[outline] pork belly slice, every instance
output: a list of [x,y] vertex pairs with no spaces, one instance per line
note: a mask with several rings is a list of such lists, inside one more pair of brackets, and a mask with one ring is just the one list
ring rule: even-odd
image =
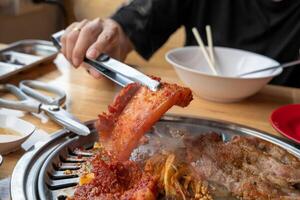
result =
[[104,113],[100,115],[96,125],[100,135],[100,142],[110,154],[114,156],[117,160],[122,161],[128,160],[132,152],[138,145],[140,140],[146,132],[153,126],[156,121],[158,121],[163,114],[174,105],[184,107],[188,105],[192,99],[192,93],[190,89],[176,85],[176,84],[161,83],[161,87],[155,93],[146,87],[136,83],[134,83],[127,86],[123,89],[121,91],[114,101],[108,108],[108,113]]
[[[255,140],[244,137],[237,137],[225,144],[218,135],[213,133],[211,134],[203,135],[196,139],[186,139],[185,142],[187,148],[188,158],[191,162],[194,169],[199,176],[209,181],[223,186],[235,196],[244,199],[300,199],[300,191],[293,188],[293,184],[297,183],[299,170],[290,165],[279,162],[276,158],[256,147],[261,140]],[[292,159],[295,165],[296,160]]]

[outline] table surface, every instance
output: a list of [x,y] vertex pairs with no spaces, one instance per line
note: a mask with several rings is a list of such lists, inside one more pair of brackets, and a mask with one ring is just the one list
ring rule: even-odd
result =
[[[20,80],[29,79],[34,79],[44,81],[63,88],[67,93],[67,109],[77,117],[83,121],[96,119],[98,114],[106,110],[108,105],[121,88],[105,78],[99,79],[94,79],[82,68],[76,69],[72,68],[62,55],[59,55],[53,63],[43,64],[26,71],[22,72],[10,79],[1,82],[17,84]],[[272,111],[282,105],[300,102],[300,89],[291,88],[267,85],[257,94],[241,102],[229,104],[216,103],[207,101],[196,96],[189,106],[186,108],[173,107],[168,113],[209,118],[229,121],[262,130],[272,134],[279,135],[271,126],[269,122],[269,117]],[[136,53],[131,53],[125,62],[139,66],[138,69],[145,73],[161,77],[164,81],[182,84],[173,69],[164,59],[165,50],[161,50],[154,56],[156,57],[148,62],[142,60]],[[10,176],[17,161],[24,154],[23,149],[5,156],[3,165],[0,168],[0,180]],[[50,134],[62,128],[52,122],[42,123],[41,120],[29,114],[25,114],[22,118],[32,123],[38,128],[44,130]],[[7,97],[7,94],[2,94],[1,97]]]

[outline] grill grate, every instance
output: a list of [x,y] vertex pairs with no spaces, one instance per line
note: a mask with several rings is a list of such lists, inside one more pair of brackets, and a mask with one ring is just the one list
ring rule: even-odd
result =
[[65,190],[68,188],[76,186],[79,182],[80,170],[82,166],[93,154],[90,150],[93,146],[94,142],[98,140],[97,134],[94,129],[90,135],[85,137],[81,136],[76,136],[69,138],[51,153],[46,160],[41,169],[40,174],[38,181],[39,193],[39,197],[42,199],[62,199],[62,196],[72,195],[74,189]]
[[[93,154],[91,150],[95,141],[98,141],[98,135],[94,129],[92,121],[85,124],[90,128],[91,132],[90,136],[78,136],[64,130],[52,135],[50,140],[44,143],[36,144],[35,147],[24,155],[17,164],[12,175],[11,186],[11,190],[12,200],[36,199],[49,200],[65,199],[67,195],[72,195],[76,186],[79,182],[80,168]],[[238,125],[204,119],[188,118],[172,116],[165,116],[154,126],[153,131],[159,135],[164,134],[183,131],[193,134],[201,134],[213,131],[222,134],[223,140],[227,140],[236,135],[251,135],[271,142],[280,146],[300,158],[300,146],[293,143],[288,144],[288,141],[284,142],[282,138],[278,139],[265,133]],[[145,151],[150,150],[144,147]]]
[[86,150],[81,150],[79,151],[76,149],[73,151],[69,149],[67,154],[66,157],[59,155],[59,162],[57,163],[52,163],[52,168],[54,169],[48,171],[47,173],[48,179],[47,185],[50,190],[55,190],[64,189],[68,187],[76,186],[77,185],[79,181],[80,169],[83,163],[85,163],[87,158],[92,157],[90,156],[94,155]]

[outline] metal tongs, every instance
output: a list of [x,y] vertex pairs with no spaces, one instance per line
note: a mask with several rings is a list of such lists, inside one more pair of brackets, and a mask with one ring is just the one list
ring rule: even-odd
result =
[[[102,53],[98,58],[94,60],[86,58],[86,56],[83,61],[91,66],[103,75],[118,84],[123,87],[130,83],[137,82],[148,87],[150,90],[155,91],[159,88],[160,84],[158,81],[152,79],[146,75],[135,69],[115,59],[110,57],[109,55]],[[56,33],[52,35],[52,40],[55,46],[60,50],[61,48],[60,37],[64,34],[64,30],[61,31]]]

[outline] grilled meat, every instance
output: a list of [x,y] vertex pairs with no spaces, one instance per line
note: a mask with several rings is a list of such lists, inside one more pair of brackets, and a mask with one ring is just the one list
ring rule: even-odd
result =
[[[300,161],[291,155],[287,156],[288,152],[284,153],[276,147],[266,142],[256,139],[252,139],[245,137],[236,137],[226,143],[222,141],[218,134],[213,133],[211,134],[203,135],[196,139],[186,139],[185,142],[187,148],[188,158],[198,175],[204,179],[223,186],[235,196],[245,199],[300,199],[300,192],[294,188],[295,184],[300,182],[299,178],[300,168],[298,168]],[[281,161],[280,158],[286,158]],[[293,163],[292,165],[286,163]]]
[[82,177],[81,181],[74,194],[74,199],[97,199],[112,200],[116,199],[151,200],[160,197],[168,199],[211,199],[215,197],[236,197],[244,200],[295,199],[300,199],[300,193],[296,186],[300,184],[300,160],[284,150],[272,144],[259,139],[238,136],[227,142],[223,142],[220,136],[214,133],[197,136],[185,135],[180,135],[173,144],[179,144],[177,140],[180,140],[180,147],[168,144],[171,140],[161,138],[159,147],[166,147],[166,149],[158,148],[157,152],[139,163],[128,160],[132,152],[140,143],[142,137],[163,114],[174,105],[184,107],[188,105],[192,99],[192,94],[190,89],[179,86],[175,84],[161,83],[161,88],[154,93],[146,87],[134,82],[123,89],[108,108],[108,112],[100,114],[96,126],[100,135],[101,152],[91,161],[92,172]]
[[192,99],[192,94],[190,89],[179,86],[175,84],[161,83],[161,86],[158,91],[154,92],[145,87],[135,83],[133,83],[124,88],[109,107],[108,113],[99,114],[99,119],[95,125],[101,134],[100,141],[110,153],[116,157],[120,161],[128,160],[132,152],[138,145],[140,140],[147,130],[149,130],[156,121],[169,109],[174,105],[184,107],[188,105]]
[[224,143],[219,135],[215,133],[207,134],[199,136],[190,135],[186,134],[179,138],[183,138],[183,145],[179,148],[171,144],[172,148],[168,148],[168,140],[164,138],[149,145],[157,144],[161,148],[158,152],[139,163],[131,161],[119,161],[108,155],[103,147],[96,145],[99,153],[91,162],[92,170],[87,174],[81,177],[80,186],[77,187],[74,197],[75,200],[88,199],[105,199],[109,200],[120,199],[129,199],[150,200],[158,198],[161,199],[210,199],[220,197],[224,198],[231,197],[236,197],[240,199],[249,200],[259,199],[263,200],[284,199],[296,200],[300,199],[300,192],[296,185],[299,183],[299,165],[300,161],[295,157],[284,150],[274,145],[259,139],[237,136],[228,142]]
[[156,199],[156,181],[149,173],[143,172],[137,164],[131,161],[120,162],[118,161],[103,161],[103,155],[98,154],[92,161],[92,170],[93,178],[89,182],[77,187],[74,194],[73,199],[76,200],[119,200],[152,200]]

